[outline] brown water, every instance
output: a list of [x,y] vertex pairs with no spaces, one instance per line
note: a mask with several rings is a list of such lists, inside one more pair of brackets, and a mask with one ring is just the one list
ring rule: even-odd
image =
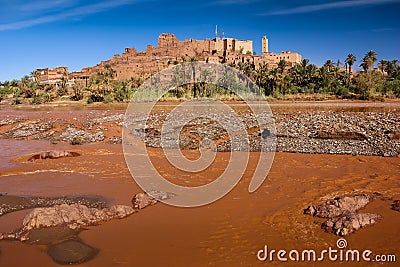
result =
[[[125,219],[112,221],[88,229],[80,233],[80,238],[100,251],[96,258],[79,266],[287,266],[365,266],[365,263],[353,264],[325,262],[321,263],[303,263],[257,262],[256,253],[266,245],[272,249],[314,249],[318,251],[336,246],[337,237],[321,230],[318,223],[322,221],[305,215],[301,212],[310,204],[323,202],[334,195],[360,192],[381,194],[386,198],[379,198],[367,206],[366,211],[380,214],[384,217],[377,225],[363,229],[346,238],[351,249],[368,249],[381,254],[395,254],[400,261],[400,213],[390,209],[391,199],[400,199],[400,158],[392,158],[338,155],[320,155],[277,153],[270,173],[259,190],[251,194],[246,191],[258,157],[258,153],[252,153],[250,162],[243,178],[233,190],[222,199],[209,205],[197,208],[178,208],[160,204],[145,209]],[[65,144],[52,145],[42,141],[17,141],[0,139],[0,192],[12,195],[55,196],[68,195],[99,195],[109,198],[114,203],[129,205],[133,194],[141,191],[132,179],[126,166],[120,145],[98,144],[88,144],[80,146]],[[4,241],[0,245],[0,266],[58,266],[45,252],[46,246]],[[82,153],[80,157],[30,162],[25,161],[30,154],[49,149],[68,150]],[[0,232],[6,232],[19,227],[27,211],[20,211],[0,217]],[[149,149],[153,161],[173,180],[174,169],[165,161],[160,149]],[[189,186],[208,183],[211,179],[209,174],[203,173],[194,177],[175,175],[176,183],[185,183]],[[212,167],[216,173],[224,168],[229,153],[219,153]],[[185,152],[193,159],[198,155],[196,151]],[[386,265],[398,266],[399,262]],[[376,263],[367,266],[383,266]]]
[[[332,101],[309,101],[296,102],[288,101],[278,101],[269,103],[270,108],[275,112],[290,111],[339,111],[366,112],[400,112],[400,102],[397,100],[390,100],[387,102],[370,102],[362,101],[340,100],[334,100]],[[75,111],[90,111],[94,112],[105,111],[125,111],[128,105],[127,103],[120,103],[106,104],[98,103],[87,105],[89,104],[79,104],[67,103],[63,104],[57,103],[50,103],[52,104],[32,105],[24,105],[8,106],[0,105],[0,112],[21,111],[60,111],[73,113]],[[171,110],[180,102],[158,102],[154,109],[157,110]],[[240,102],[226,102],[237,110],[247,105]],[[256,104],[257,102],[252,103]]]

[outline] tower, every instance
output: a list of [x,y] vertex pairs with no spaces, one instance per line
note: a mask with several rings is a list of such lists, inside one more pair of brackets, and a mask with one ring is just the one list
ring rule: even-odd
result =
[[262,39],[262,53],[268,53],[268,40],[266,36],[264,34],[264,37]]

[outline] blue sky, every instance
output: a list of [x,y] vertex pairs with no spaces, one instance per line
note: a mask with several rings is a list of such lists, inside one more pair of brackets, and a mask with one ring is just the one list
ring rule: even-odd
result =
[[14,0],[6,1],[0,0],[0,81],[18,79],[38,68],[61,66],[69,66],[71,72],[94,65],[124,51],[125,47],[134,47],[140,51],[145,49],[147,44],[157,45],[157,38],[160,33],[173,33],[181,40],[192,38],[198,39],[213,38],[215,34],[215,25],[224,30],[225,36],[253,40],[255,52],[260,53],[262,36],[266,34],[270,41],[270,51],[277,52],[288,50],[298,52],[315,64],[322,65],[327,59],[344,61],[348,53],[353,53],[359,60],[371,49],[377,52],[379,59],[400,59],[400,22],[399,18],[400,0],[344,0],[340,1],[324,0],[267,0],[221,0],[213,1],[119,0],[84,1],[80,0],[38,0],[28,1]]

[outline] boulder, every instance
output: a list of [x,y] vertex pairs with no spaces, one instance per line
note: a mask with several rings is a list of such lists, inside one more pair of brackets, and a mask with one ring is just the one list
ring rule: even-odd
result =
[[323,218],[331,218],[340,216],[344,214],[353,213],[360,209],[364,207],[370,202],[371,198],[370,196],[365,194],[361,194],[361,195],[338,197],[323,204],[315,206],[310,206],[304,210],[304,213],[313,216]]
[[327,221],[323,223],[321,227],[326,231],[341,236],[346,236],[360,229],[369,225],[375,224],[377,221],[381,219],[381,215],[366,213],[360,214],[356,214],[352,213],[352,214],[340,216],[338,217],[332,218]]
[[24,196],[0,195],[0,216],[12,212],[25,209],[30,209],[42,207],[50,207],[55,205],[68,204],[81,204],[93,208],[102,208],[106,206],[106,201],[104,198],[97,196],[79,196],[57,197],[44,197]]
[[56,159],[66,157],[76,157],[82,155],[76,152],[64,151],[46,151],[48,152],[44,152],[37,154],[34,155],[29,158],[28,161],[33,161],[39,159]]
[[172,198],[176,196],[176,194],[169,192],[160,191],[154,190],[152,190],[147,193],[137,193],[132,199],[132,204],[135,209],[142,209],[150,205],[153,205],[160,201],[166,200]]
[[136,211],[131,207],[122,205],[115,205],[108,208],[99,209],[97,208],[92,208],[79,204],[62,204],[50,207],[40,208],[36,208],[24,218],[22,231],[26,232],[32,229],[46,227],[65,226],[71,229],[79,229],[86,226],[94,225],[116,218],[123,218],[129,216]]
[[132,204],[134,209],[142,209],[150,205],[153,205],[157,203],[157,200],[149,195],[145,193],[136,193],[132,199]]
[[321,224],[321,228],[330,233],[341,236],[346,236],[366,226],[374,224],[381,219],[381,216],[377,214],[363,213],[359,214],[355,213],[366,206],[372,199],[369,195],[361,194],[361,195],[337,197],[320,205],[314,205],[310,206],[304,210],[304,213],[316,217],[329,219]]
[[395,200],[392,205],[392,209],[396,211],[399,211],[400,213],[400,200]]
[[128,216],[135,212],[135,211],[131,206],[115,205],[108,208],[94,208],[79,204],[62,204],[60,205],[55,205],[50,207],[38,208],[33,209],[23,220],[22,227],[19,231],[0,234],[0,239],[25,241],[29,239],[30,232],[34,229],[54,227],[62,226],[74,230],[80,230],[84,227],[94,225],[117,218],[120,219]]

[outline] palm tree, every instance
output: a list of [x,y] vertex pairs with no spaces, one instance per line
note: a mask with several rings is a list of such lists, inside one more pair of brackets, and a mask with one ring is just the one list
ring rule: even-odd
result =
[[37,71],[33,71],[30,73],[30,77],[34,80],[33,81],[39,84],[40,76],[41,76],[39,72],[40,71],[35,70]]
[[273,95],[277,87],[279,78],[280,72],[278,68],[273,68],[269,70],[268,77],[268,85],[269,89],[268,91],[264,91],[268,94]]
[[385,71],[386,67],[387,66],[389,62],[386,60],[380,60],[379,63],[379,67],[382,73]]
[[67,90],[66,85],[68,81],[68,73],[65,69],[62,73],[62,75],[60,79],[60,85],[59,83],[60,87],[59,94],[63,95],[67,93]]
[[301,66],[301,71],[300,73],[302,81],[301,86],[304,86],[310,83],[313,72],[315,72],[315,69],[314,69],[316,66],[312,64],[309,64],[309,60],[307,59],[303,59],[300,66]]
[[14,79],[10,82],[9,83],[9,88],[11,91],[13,95],[13,104],[19,104],[21,103],[19,98],[20,96],[23,92],[21,88],[20,83],[19,81]]
[[377,54],[372,50],[370,50],[364,57],[360,66],[364,69],[365,72],[369,72],[367,71],[372,68],[377,60]]
[[329,90],[331,81],[331,74],[326,65],[325,67],[326,63],[325,65],[319,68],[318,70],[317,77],[319,90],[322,89],[326,92]]
[[332,60],[327,60],[324,65],[327,69],[329,72],[334,68],[334,64],[333,64]]
[[278,62],[278,66],[277,64],[279,71],[280,69],[281,73],[283,73],[285,69],[288,65],[288,62],[286,60],[282,59]]
[[304,70],[306,69],[309,63],[309,60],[308,59],[304,59],[301,61],[301,65]]
[[347,58],[346,58],[345,62],[348,66],[348,71],[351,76],[352,71],[352,67],[356,60],[356,57],[352,54],[348,54]]
[[105,64],[105,71],[104,76],[113,79],[116,73],[116,72],[113,67],[109,64],[107,64],[109,63]]
[[195,57],[190,57],[189,61],[192,63],[191,65],[193,77],[193,97],[196,98],[198,97],[198,89],[196,81],[196,71],[195,64],[198,60],[198,58],[194,56]]
[[385,70],[387,73],[389,77],[396,78],[393,76],[396,76],[396,73],[399,73],[400,67],[398,65],[398,60],[393,60],[391,61],[387,61],[386,65],[385,66]]
[[36,95],[35,88],[33,87],[31,82],[29,76],[25,76],[21,79],[20,86],[20,87],[25,95],[26,98],[31,98],[35,96]]

